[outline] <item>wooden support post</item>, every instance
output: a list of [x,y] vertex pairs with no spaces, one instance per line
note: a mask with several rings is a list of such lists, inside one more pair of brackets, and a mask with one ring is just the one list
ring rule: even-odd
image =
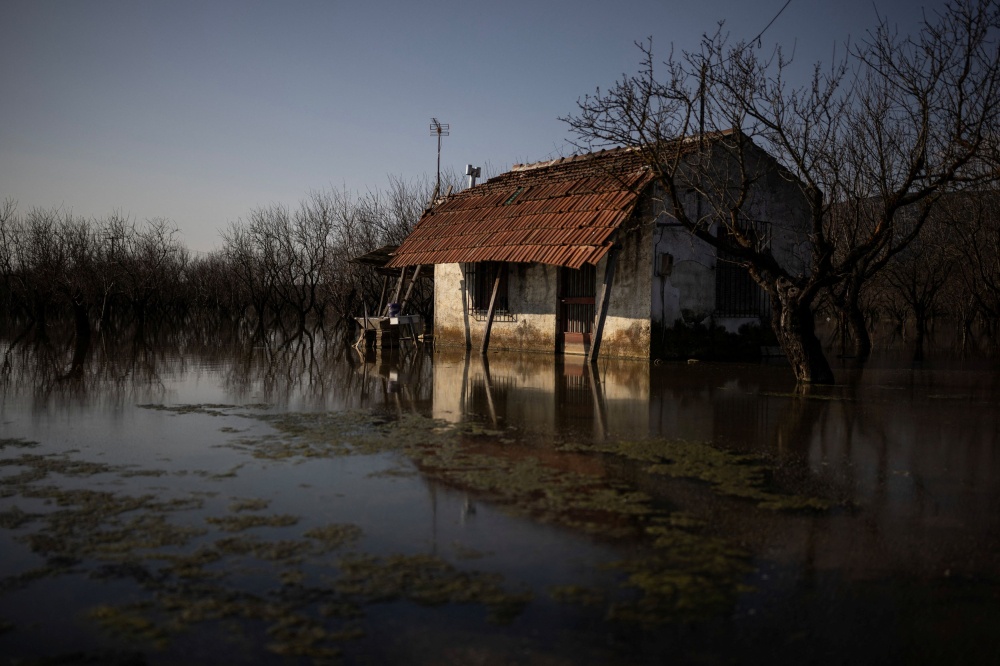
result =
[[402,292],[402,288],[406,278],[407,267],[403,266],[401,274],[395,290],[394,295],[392,302],[394,303],[398,303]]
[[481,354],[487,354],[492,326],[494,319],[496,302],[499,289],[502,280],[507,269],[507,263],[502,263],[498,271],[495,279],[490,302],[488,312],[486,325],[483,336],[481,348]]
[[590,347],[587,353],[587,361],[594,364],[598,359],[612,286],[615,272],[618,250],[617,246],[612,246],[607,256],[606,268],[599,299],[596,304],[595,323]]
[[384,311],[388,280],[388,274],[383,276],[382,286],[378,308],[375,312],[376,317],[380,316]]
[[406,314],[406,307],[422,268],[422,265],[417,265],[412,276],[400,306],[400,314],[401,316]]

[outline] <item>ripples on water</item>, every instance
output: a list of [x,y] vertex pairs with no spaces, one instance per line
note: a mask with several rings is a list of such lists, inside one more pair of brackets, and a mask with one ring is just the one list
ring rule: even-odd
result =
[[0,459],[0,653],[16,658],[107,662],[193,663],[640,663],[929,662],[1000,663],[1000,523],[1000,375],[991,364],[940,363],[914,368],[875,360],[863,371],[841,369],[838,385],[797,392],[787,367],[769,365],[673,364],[603,361],[593,369],[574,359],[495,353],[484,359],[444,350],[375,355],[317,342],[270,350],[193,335],[114,346],[97,339],[82,366],[72,367],[70,348],[0,341]]

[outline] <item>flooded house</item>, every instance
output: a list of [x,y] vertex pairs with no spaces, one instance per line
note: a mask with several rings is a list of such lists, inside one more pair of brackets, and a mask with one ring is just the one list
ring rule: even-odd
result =
[[[497,349],[644,358],[655,354],[656,333],[673,327],[703,325],[736,332],[746,325],[757,326],[768,313],[767,297],[742,266],[713,245],[696,237],[672,215],[673,206],[640,149],[619,148],[513,167],[510,171],[435,202],[391,257],[390,268],[434,267],[434,333],[435,344]],[[725,132],[671,142],[685,164],[700,164],[678,170],[680,204],[691,218],[703,220],[713,236],[724,237],[726,227],[711,219],[737,180],[752,183],[741,209],[740,225],[752,225],[760,242],[768,243],[780,263],[804,266],[809,215],[801,187],[779,163],[741,134]]]

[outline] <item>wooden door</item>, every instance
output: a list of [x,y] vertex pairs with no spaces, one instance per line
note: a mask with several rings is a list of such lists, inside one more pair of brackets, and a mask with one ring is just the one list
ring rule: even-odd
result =
[[596,269],[593,265],[586,264],[578,270],[566,268],[560,268],[559,285],[558,342],[561,350],[565,350],[567,344],[589,344],[595,317]]

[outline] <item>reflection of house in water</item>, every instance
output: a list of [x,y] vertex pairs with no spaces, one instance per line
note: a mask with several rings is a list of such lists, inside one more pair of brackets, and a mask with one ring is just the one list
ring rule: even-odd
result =
[[647,363],[630,361],[602,363],[599,369],[580,358],[574,359],[535,354],[469,355],[439,351],[434,358],[433,412],[435,417],[453,421],[480,420],[501,427],[509,425],[543,431],[590,434],[600,437],[607,431],[646,434],[648,421],[649,371]]
[[820,401],[768,400],[760,394],[785,394],[789,390],[787,373],[780,367],[727,364],[673,365],[653,367],[642,361],[608,359],[594,366],[580,357],[508,353],[483,355],[439,348],[431,355],[420,352],[409,354],[365,354],[366,362],[355,371],[367,378],[365,393],[378,402],[407,411],[416,410],[450,422],[473,421],[501,429],[512,427],[519,430],[600,439],[609,434],[615,437],[682,439],[713,442],[726,448],[768,450],[794,449],[809,439],[801,429],[802,419],[788,411],[793,408],[809,411],[824,404]]
[[431,368],[433,361],[424,348],[418,347],[405,353],[398,350],[377,352],[372,349],[355,349],[357,361],[354,366],[354,374],[360,384],[358,396],[365,405],[374,398],[374,403],[394,406],[401,411],[423,411],[427,406],[432,383]]

